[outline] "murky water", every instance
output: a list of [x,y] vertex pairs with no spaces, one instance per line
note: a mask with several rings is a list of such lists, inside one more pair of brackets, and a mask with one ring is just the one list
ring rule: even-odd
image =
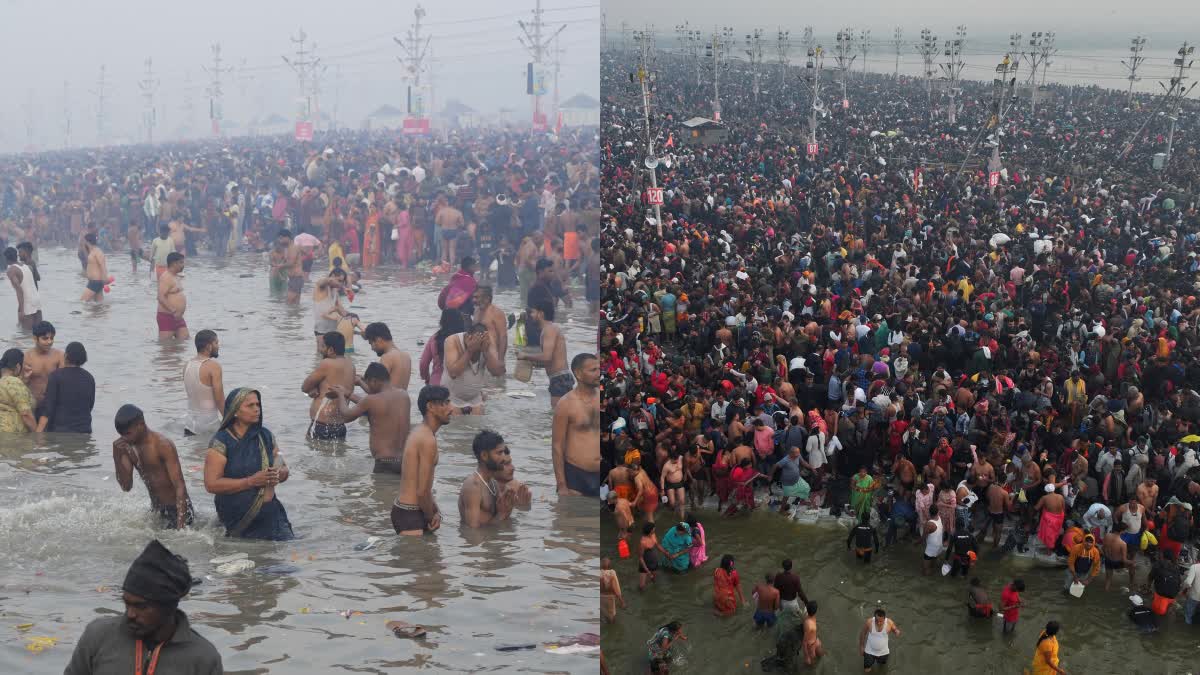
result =
[[[265,261],[251,253],[223,262],[197,258],[185,271],[189,327],[219,331],[226,391],[249,384],[262,389],[266,425],[275,433],[291,467],[291,478],[278,493],[301,540],[277,544],[226,539],[201,479],[206,439],[183,437],[181,420],[187,405],[180,374],[194,346],[157,343],[154,286],[143,271],[133,277],[126,256],[109,257],[116,283],[102,306],[82,307],[77,300],[83,286],[74,252],[50,250],[41,252],[43,313],[57,327],[57,348],[75,339],[84,342],[98,387],[93,436],[0,437],[0,673],[60,673],[87,621],[122,609],[118,590],[130,562],[153,536],[190,560],[193,575],[206,578],[182,604],[198,631],[217,646],[229,673],[440,672],[504,671],[545,673],[596,672],[596,656],[547,654],[542,645],[562,636],[598,631],[597,568],[599,529],[594,501],[556,498],[549,450],[551,418],[545,373],[538,371],[529,386],[509,379],[508,390],[532,389],[535,399],[494,394],[484,419],[456,419],[438,435],[441,455],[434,489],[446,520],[437,535],[400,542],[391,529],[388,512],[399,486],[395,476],[373,476],[365,426],[352,425],[345,447],[321,450],[305,444],[308,402],[299,385],[317,361],[312,335],[311,283],[298,309],[269,296]],[[182,533],[156,530],[142,483],[123,494],[114,477],[111,449],[113,414],[125,402],[142,406],[150,426],[175,440],[200,526]],[[475,467],[469,440],[485,424],[499,431],[511,446],[518,477],[531,486],[535,503],[496,531],[466,531],[457,524],[457,488]],[[436,295],[445,281],[430,274],[383,269],[370,274],[354,304],[363,320],[388,322],[395,339],[414,358],[413,409],[421,382],[415,371],[420,345],[437,327]],[[579,302],[561,318],[572,354],[594,345],[595,320]],[[8,288],[0,293],[0,346],[29,348],[32,338],[12,327],[14,297]],[[229,578],[217,577],[209,559],[241,550],[257,563],[257,569]],[[428,627],[426,640],[398,640],[383,625],[394,618]],[[59,643],[38,654],[25,648],[33,636],[57,637]],[[359,373],[375,356],[360,338],[354,360]],[[517,310],[516,291],[499,292],[495,303],[507,312]],[[496,645],[538,643],[535,650],[498,653]],[[278,563],[297,567],[292,573],[269,575],[261,569]],[[353,550],[373,534],[385,538],[374,550]]]
[[[618,611],[617,623],[603,625],[603,651],[614,673],[646,672],[646,642],[659,626],[679,619],[689,640],[684,645],[679,670],[688,673],[761,673],[760,661],[775,651],[775,630],[757,631],[752,621],[754,601],[749,595],[766,573],[776,574],[783,558],[791,558],[809,599],[818,601],[818,633],[828,654],[813,668],[796,671],[831,674],[861,672],[862,656],[858,649],[858,633],[877,606],[883,606],[904,634],[890,638],[891,658],[886,672],[1013,674],[1030,664],[1038,633],[1048,620],[1059,620],[1062,666],[1070,673],[1179,675],[1200,670],[1200,626],[1186,626],[1179,611],[1173,611],[1164,629],[1150,636],[1140,635],[1126,615],[1128,575],[1114,576],[1112,592],[1104,592],[1102,578],[1077,599],[1062,595],[1063,571],[1010,555],[997,561],[990,556],[991,540],[982,548],[981,560],[974,570],[997,606],[1002,587],[1018,575],[1026,581],[1025,604],[1015,636],[1003,636],[999,620],[969,619],[965,610],[967,580],[920,575],[922,549],[911,543],[897,543],[863,566],[846,547],[847,528],[831,521],[808,526],[763,511],[727,518],[717,515],[712,502],[696,513],[706,532],[708,563],[681,576],[660,570],[657,580],[639,594],[636,559],[617,558],[615,521],[607,514],[601,517],[602,553],[613,558],[629,609]],[[719,618],[712,614],[712,573],[725,553],[733,555],[750,608],[741,608],[735,617]],[[656,525],[660,538],[676,521],[674,515],[660,510]],[[1137,583],[1144,583],[1148,569],[1141,556]]]

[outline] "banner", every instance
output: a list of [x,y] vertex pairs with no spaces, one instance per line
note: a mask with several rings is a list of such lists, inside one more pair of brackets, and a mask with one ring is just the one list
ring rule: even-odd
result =
[[549,90],[549,84],[552,73],[550,69],[543,65],[530,62],[527,65],[527,94],[538,96],[546,95]]
[[651,187],[647,189],[648,203],[653,206],[659,206],[663,205],[664,188],[658,187]]
[[807,154],[811,157],[815,157],[818,153],[819,148],[817,143],[807,143]]
[[295,132],[295,138],[299,141],[313,141],[313,123],[306,121],[300,121],[296,123]]
[[430,134],[430,118],[410,118],[403,121],[403,126],[402,133],[407,135],[422,134]]

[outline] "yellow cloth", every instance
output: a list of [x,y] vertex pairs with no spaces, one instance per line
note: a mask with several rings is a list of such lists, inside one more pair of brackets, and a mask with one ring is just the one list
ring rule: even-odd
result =
[[341,244],[335,241],[328,247],[329,268],[331,272],[335,267],[333,261],[338,258],[341,258],[343,262],[342,269],[348,269],[348,264],[345,258]]
[[1085,381],[1081,378],[1077,383],[1069,378],[1065,384],[1067,395],[1067,399],[1069,403],[1086,403],[1086,386]]
[[1032,664],[1032,675],[1054,675],[1056,671],[1047,664],[1047,657],[1049,657],[1049,662],[1055,666],[1059,666],[1059,658],[1058,654],[1059,648],[1058,642],[1056,637],[1049,637],[1038,644],[1036,648]]
[[9,433],[25,433],[29,431],[22,419],[22,413],[31,412],[34,403],[32,395],[26,384],[17,377],[9,375],[0,378],[0,432]]

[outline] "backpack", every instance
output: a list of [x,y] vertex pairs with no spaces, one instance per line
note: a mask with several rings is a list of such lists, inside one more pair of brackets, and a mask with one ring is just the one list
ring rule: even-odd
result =
[[1169,524],[1167,528],[1167,536],[1174,541],[1179,542],[1186,542],[1190,534],[1190,526],[1187,513],[1183,512],[1176,516]]
[[1177,596],[1182,586],[1182,580],[1180,572],[1177,566],[1172,565],[1163,565],[1162,572],[1159,576],[1154,589],[1156,594],[1169,598],[1173,598]]

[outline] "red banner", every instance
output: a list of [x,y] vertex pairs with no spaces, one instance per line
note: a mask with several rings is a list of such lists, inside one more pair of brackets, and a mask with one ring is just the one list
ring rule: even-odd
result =
[[430,119],[426,118],[410,118],[403,121],[403,126],[402,133],[411,135],[414,134],[430,134]]
[[664,203],[663,198],[664,188],[658,187],[659,188],[652,187],[647,189],[648,203],[653,206],[660,206]]
[[302,121],[296,123],[295,132],[295,138],[299,141],[313,141],[313,123]]

